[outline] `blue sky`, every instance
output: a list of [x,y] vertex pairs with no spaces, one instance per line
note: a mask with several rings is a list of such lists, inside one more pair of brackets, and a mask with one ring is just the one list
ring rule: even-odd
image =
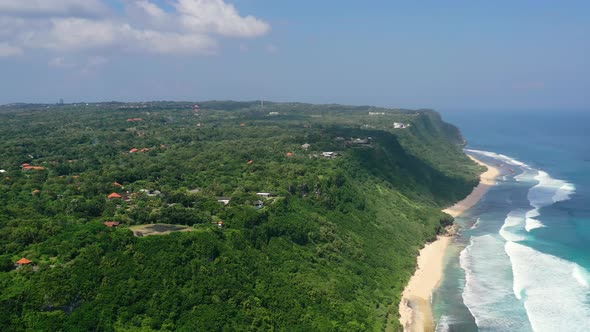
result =
[[0,103],[74,101],[204,100],[213,99],[297,101],[323,103],[368,104],[394,107],[475,110],[590,109],[590,3],[583,1],[374,1],[162,0],[38,0],[39,8],[32,8],[19,0],[0,0]]

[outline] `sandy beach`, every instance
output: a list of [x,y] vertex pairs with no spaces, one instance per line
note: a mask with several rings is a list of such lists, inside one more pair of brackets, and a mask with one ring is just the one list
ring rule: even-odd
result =
[[[444,265],[444,258],[446,249],[451,240],[452,236],[439,236],[436,241],[428,244],[420,251],[417,261],[417,269],[415,273],[411,278],[403,293],[399,308],[400,318],[400,322],[406,332],[411,332],[434,331],[435,328],[431,305],[431,297],[432,293],[438,286],[442,278]],[[467,197],[449,208],[442,210],[454,217],[458,217],[465,211],[475,205],[483,196],[491,186],[495,184],[495,178],[500,174],[499,170],[470,156],[469,157],[479,164],[487,167],[487,171],[480,175],[480,183]]]

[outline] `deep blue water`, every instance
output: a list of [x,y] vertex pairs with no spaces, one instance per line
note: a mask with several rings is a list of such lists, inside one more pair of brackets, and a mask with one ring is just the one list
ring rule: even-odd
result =
[[439,331],[590,331],[590,112],[572,112],[448,112],[442,114],[445,120],[458,126],[468,141],[468,152],[483,161],[498,166],[502,173],[495,185],[478,204],[457,220],[463,229],[448,251],[444,279],[432,298]]

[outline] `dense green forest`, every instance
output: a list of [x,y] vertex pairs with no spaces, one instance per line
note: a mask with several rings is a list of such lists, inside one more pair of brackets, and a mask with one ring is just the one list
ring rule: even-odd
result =
[[[397,310],[402,289],[415,269],[417,251],[453,220],[439,210],[466,196],[476,184],[480,169],[463,154],[461,133],[432,110],[399,110],[374,107],[288,103],[210,101],[195,103],[170,102],[39,105],[20,104],[0,106],[0,331],[399,331]],[[148,224],[179,225],[183,230],[155,236],[135,231]],[[31,261],[17,264],[22,257]]]

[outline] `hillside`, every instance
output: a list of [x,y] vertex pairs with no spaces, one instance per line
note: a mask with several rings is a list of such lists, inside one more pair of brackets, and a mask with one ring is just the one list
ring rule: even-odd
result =
[[[0,261],[0,331],[50,330],[111,331],[369,331],[398,330],[397,310],[401,291],[414,270],[417,251],[453,219],[439,210],[466,196],[477,183],[478,167],[461,152],[462,137],[455,127],[446,123],[432,110],[395,110],[364,106],[321,105],[278,103],[211,101],[197,104],[169,102],[48,105],[17,105],[0,107]],[[161,235],[147,235],[145,228],[167,230],[166,225],[178,225],[178,230]],[[15,267],[15,262],[24,257],[32,262]]]

